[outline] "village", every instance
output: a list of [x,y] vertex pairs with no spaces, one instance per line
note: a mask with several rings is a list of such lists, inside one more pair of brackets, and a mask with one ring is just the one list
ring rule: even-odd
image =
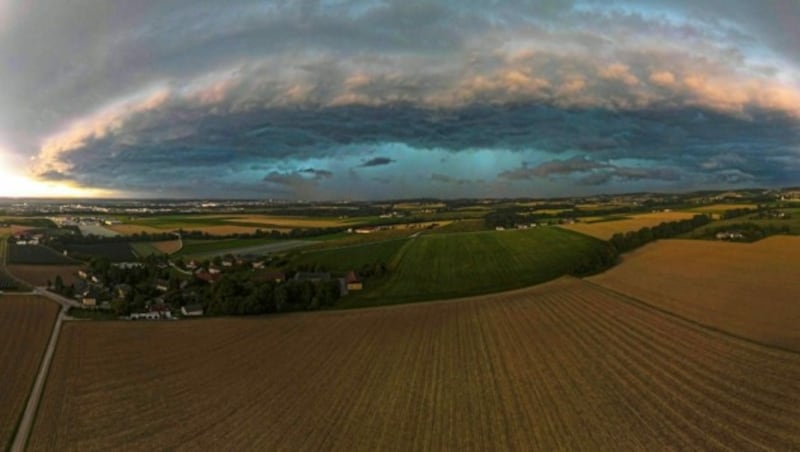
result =
[[141,262],[111,263],[104,259],[94,259],[87,268],[78,271],[78,281],[67,286],[59,276],[47,289],[60,295],[77,300],[90,317],[95,317],[97,313],[128,320],[170,320],[203,316],[207,313],[218,315],[253,314],[315,309],[331,305],[339,298],[351,292],[363,290],[363,282],[354,269],[342,275],[324,271],[283,271],[268,267],[267,260],[254,256],[227,256],[204,261],[173,261],[164,256],[150,257]]

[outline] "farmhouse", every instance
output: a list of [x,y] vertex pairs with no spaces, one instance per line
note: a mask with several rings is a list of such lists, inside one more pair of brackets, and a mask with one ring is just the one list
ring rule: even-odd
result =
[[201,280],[212,284],[220,280],[222,276],[219,272],[215,273],[209,272],[201,268],[196,271],[195,274],[196,277]]
[[286,278],[284,273],[280,271],[276,270],[267,270],[267,271],[256,273],[255,278],[259,281],[269,281],[277,283],[285,282]]
[[116,268],[127,269],[140,268],[144,267],[144,264],[139,262],[117,262],[115,263],[111,263],[111,266]]
[[146,312],[144,313],[133,313],[130,315],[130,319],[133,320],[158,320],[161,318],[159,313],[155,312]]
[[133,289],[130,285],[126,284],[119,284],[116,288],[116,293],[118,298],[123,299],[127,298],[127,297],[133,290]]
[[156,281],[155,286],[156,290],[163,292],[167,292],[169,289],[169,282],[165,280],[161,279],[160,279]]
[[188,305],[181,307],[181,312],[183,316],[190,317],[194,317],[203,316],[204,312],[202,305],[196,304],[191,304],[193,305]]
[[363,284],[354,271],[349,271],[345,278],[346,283],[346,287],[348,291],[357,291],[363,289]]
[[725,232],[720,232],[715,235],[716,239],[721,240],[739,240],[744,238],[743,234],[739,232],[731,231],[723,231]]

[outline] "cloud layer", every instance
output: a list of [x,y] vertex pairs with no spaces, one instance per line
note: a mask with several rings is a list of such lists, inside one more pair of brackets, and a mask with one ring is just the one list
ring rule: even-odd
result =
[[[331,197],[361,195],[380,185],[383,196],[401,196],[409,191],[397,173],[416,174],[421,194],[438,195],[446,185],[481,193],[491,184],[497,194],[517,195],[539,190],[557,193],[561,190],[615,190],[793,183],[800,179],[800,34],[791,19],[800,19],[800,6],[794,1],[736,2],[712,0],[697,2],[509,1],[490,6],[485,2],[383,1],[230,2],[200,6],[193,2],[113,2],[102,7],[85,0],[50,5],[11,0],[0,25],[0,64],[13,70],[0,72],[0,140],[21,158],[31,158],[30,173],[42,179],[151,195]],[[495,160],[471,160],[480,149],[495,152]],[[435,159],[448,158],[478,165],[439,165]]]

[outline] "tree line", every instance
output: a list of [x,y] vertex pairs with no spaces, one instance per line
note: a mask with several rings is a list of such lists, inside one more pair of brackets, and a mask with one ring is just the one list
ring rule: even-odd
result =
[[615,233],[610,240],[611,244],[620,254],[634,249],[656,240],[674,237],[691,231],[697,228],[710,223],[711,219],[706,215],[695,215],[692,219],[665,222],[653,227],[644,227],[636,231],[631,231],[624,233]]

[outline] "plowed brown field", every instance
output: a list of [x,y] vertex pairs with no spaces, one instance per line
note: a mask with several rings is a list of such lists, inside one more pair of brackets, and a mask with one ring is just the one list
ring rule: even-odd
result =
[[605,273],[590,278],[593,282],[643,300],[648,303],[710,326],[766,343],[791,348],[800,352],[800,237],[776,236],[750,244],[688,240],[667,240],[654,243],[625,255],[623,263]]
[[49,339],[58,311],[58,305],[42,297],[19,295],[1,295],[0,300],[0,449],[5,450],[11,442],[38,370],[42,356]]
[[660,450],[669,446],[679,450],[718,449],[796,449],[800,447],[800,355],[758,345],[693,325],[591,284],[573,279],[562,279],[542,286],[466,300],[252,319],[216,319],[165,323],[76,322],[65,324],[29,445],[32,450],[553,450]]
[[48,282],[54,283],[57,276],[61,276],[65,285],[76,284],[80,279],[77,272],[84,267],[80,265],[10,265],[5,268],[10,274],[34,286],[46,286]]

